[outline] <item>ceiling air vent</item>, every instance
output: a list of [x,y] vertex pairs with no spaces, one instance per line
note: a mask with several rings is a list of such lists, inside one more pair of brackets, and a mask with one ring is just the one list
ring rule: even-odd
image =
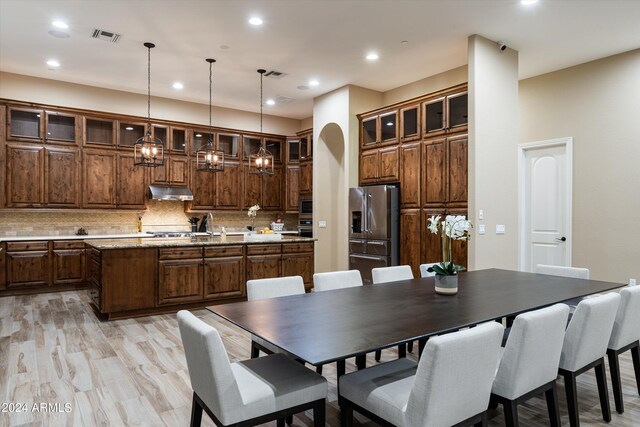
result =
[[114,43],[118,43],[121,37],[121,35],[116,33],[104,30],[98,29],[94,29],[92,33],[91,37],[97,39]]
[[287,75],[286,73],[281,72],[273,70],[272,70],[265,73],[264,76],[267,77],[274,79],[279,79]]
[[295,99],[284,96],[279,95],[275,97],[275,100],[277,104],[289,104],[295,101]]

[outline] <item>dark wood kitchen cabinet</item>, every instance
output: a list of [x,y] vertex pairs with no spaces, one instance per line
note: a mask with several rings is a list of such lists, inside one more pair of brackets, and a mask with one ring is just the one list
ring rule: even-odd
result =
[[424,207],[435,207],[444,206],[447,200],[446,195],[446,180],[447,176],[446,165],[446,139],[442,138],[429,141],[423,144],[423,166],[422,177],[423,181],[422,186],[422,199]]
[[415,277],[420,277],[419,267],[421,263],[421,242],[422,236],[428,232],[421,224],[421,209],[402,209],[400,216],[400,235],[402,235],[400,253],[400,265],[410,265]]
[[193,193],[193,199],[189,205],[189,211],[210,211],[214,209],[215,201],[215,174],[209,172],[196,170],[196,160],[192,158],[191,161],[191,165],[190,188]]
[[9,106],[7,109],[7,132],[6,139],[12,141],[39,142],[43,141],[42,129],[44,128],[44,110],[30,108]]
[[77,115],[54,111],[45,111],[45,142],[52,144],[71,144],[76,145],[78,141],[77,136],[81,133]]
[[399,146],[387,147],[374,150],[369,150],[361,152],[360,159],[360,181],[362,185],[398,182],[400,177],[400,163]]
[[202,258],[196,258],[192,259],[158,260],[158,304],[170,304],[201,300],[203,292],[203,263]]
[[76,208],[80,207],[81,181],[81,167],[80,150],[77,148],[57,147],[49,146],[45,148],[44,177],[45,188],[44,189],[44,204],[48,207],[55,207]]
[[361,150],[371,149],[386,145],[393,145],[398,143],[398,110],[394,109],[360,117],[360,144]]
[[426,100],[422,105],[423,117],[422,116],[423,130],[423,137],[428,137],[455,132],[466,128],[468,123],[468,109],[467,102],[468,98],[466,89],[462,91],[457,90],[437,95]]
[[312,194],[313,190],[313,161],[304,161],[300,163],[299,191],[300,195],[308,195]]
[[275,166],[273,175],[264,175],[262,185],[262,202],[261,207],[265,210],[273,210],[277,211],[282,210],[282,190],[283,186],[282,175],[282,167]]
[[298,275],[302,277],[307,291],[311,289],[313,285],[314,263],[314,245],[312,241],[308,243],[286,243],[282,245],[282,277],[294,276]]
[[298,213],[299,211],[299,203],[300,187],[299,183],[300,177],[300,167],[296,165],[297,166],[287,166],[286,170],[285,189],[285,212]]
[[117,158],[117,170],[116,174],[117,180],[116,203],[117,208],[122,209],[145,209],[146,194],[148,185],[147,176],[147,167],[134,167],[134,158],[133,154],[128,154],[118,153]]
[[447,202],[449,206],[466,207],[468,202],[468,136],[466,135],[454,136],[447,138],[448,162]]
[[[421,259],[423,263],[442,262],[442,240],[439,234],[434,234],[426,230],[430,216],[441,215],[441,222],[448,215],[460,215],[467,216],[467,209],[461,209],[441,210],[435,209],[422,209],[422,223],[425,230],[422,241]],[[468,268],[467,241],[457,240],[452,243],[452,257],[456,265],[460,265]]]
[[262,175],[253,174],[249,172],[249,165],[245,163],[242,167],[243,190],[242,199],[242,209],[247,209],[254,205],[262,203],[262,184],[263,182]]
[[402,190],[400,193],[400,200],[401,208],[421,208],[421,164],[422,156],[421,154],[422,146],[420,142],[411,144],[403,144],[400,148],[400,185]]
[[165,155],[164,165],[152,168],[151,169],[151,184],[154,185],[182,186],[188,186],[189,166],[189,160],[187,156],[172,155]]
[[83,150],[83,207],[88,208],[114,208],[116,205],[116,165],[117,153],[113,151],[101,150]]
[[204,248],[204,299],[214,299],[237,298],[246,296],[245,264],[244,249],[242,245],[236,246],[227,246]]
[[81,284],[85,282],[86,270],[86,262],[84,244],[82,241],[54,241],[52,253],[52,285],[67,284]]
[[419,140],[421,135],[420,116],[420,105],[418,104],[402,107],[399,114],[400,118],[400,140],[402,143]]
[[41,207],[43,203],[43,198],[44,176],[43,172],[44,158],[44,147],[37,145],[7,143],[6,151],[7,155],[6,188],[6,201],[7,207],[12,207],[16,208],[21,207]]
[[84,117],[84,130],[83,145],[91,147],[102,148],[114,148],[116,144],[116,136],[117,132],[116,127],[116,120],[108,119],[104,118]]
[[282,267],[282,263],[281,254],[275,255],[261,255],[247,256],[247,280],[270,278],[279,277]]
[[6,257],[6,289],[48,286],[51,282],[49,249],[47,241],[27,241],[23,242],[7,242]]
[[224,171],[215,173],[215,208],[223,210],[240,210],[242,206],[241,195],[242,197],[241,184],[241,166],[239,162],[229,162],[225,160]]

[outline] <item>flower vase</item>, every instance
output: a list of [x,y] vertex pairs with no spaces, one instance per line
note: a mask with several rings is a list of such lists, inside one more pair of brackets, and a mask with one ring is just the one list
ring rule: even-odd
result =
[[458,293],[458,275],[440,275],[436,274],[434,278],[435,282],[435,290],[437,294],[446,295],[454,295]]

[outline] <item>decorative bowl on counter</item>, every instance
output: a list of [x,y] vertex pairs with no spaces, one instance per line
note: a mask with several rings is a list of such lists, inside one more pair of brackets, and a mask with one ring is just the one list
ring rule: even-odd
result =
[[244,240],[247,241],[254,241],[252,242],[261,241],[275,241],[282,240],[282,234],[277,233],[269,234],[248,233],[244,233]]
[[280,223],[272,222],[271,225],[271,229],[274,231],[279,232],[283,231],[284,225],[284,223]]

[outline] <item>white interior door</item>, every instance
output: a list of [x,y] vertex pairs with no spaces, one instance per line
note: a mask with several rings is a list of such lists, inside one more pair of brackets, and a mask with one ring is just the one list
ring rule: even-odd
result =
[[534,271],[537,264],[545,264],[567,266],[571,266],[571,217],[572,195],[571,172],[571,138],[526,144],[520,145],[520,226],[521,230],[520,267],[522,271]]

